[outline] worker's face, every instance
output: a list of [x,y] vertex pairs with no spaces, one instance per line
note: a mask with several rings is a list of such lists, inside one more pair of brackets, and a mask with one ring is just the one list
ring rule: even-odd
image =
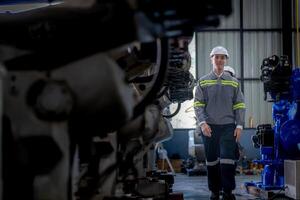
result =
[[227,57],[225,55],[217,54],[211,57],[211,61],[213,65],[213,67],[219,70],[223,70],[224,68],[224,66],[227,60]]

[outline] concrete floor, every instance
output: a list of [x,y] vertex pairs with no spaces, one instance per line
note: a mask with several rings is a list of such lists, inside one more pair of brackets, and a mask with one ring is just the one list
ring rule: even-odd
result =
[[[176,192],[182,192],[184,195],[184,200],[207,200],[209,199],[210,191],[208,190],[207,183],[207,177],[205,176],[190,176],[190,177],[184,174],[176,174],[175,179],[175,183],[173,187],[173,191]],[[232,191],[235,195],[237,200],[256,200],[261,199],[249,194],[248,195],[243,185],[245,183],[243,182],[257,181],[261,180],[259,176],[253,176],[237,175],[236,178],[236,190]],[[283,200],[287,198],[275,198],[278,200]]]

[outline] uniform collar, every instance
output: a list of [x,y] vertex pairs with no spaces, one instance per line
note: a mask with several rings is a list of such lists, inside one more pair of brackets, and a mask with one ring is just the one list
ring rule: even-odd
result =
[[226,78],[225,79],[225,75],[224,71],[222,72],[220,76],[218,76],[212,69],[211,74],[212,78],[215,79],[220,79],[218,78],[225,80]]

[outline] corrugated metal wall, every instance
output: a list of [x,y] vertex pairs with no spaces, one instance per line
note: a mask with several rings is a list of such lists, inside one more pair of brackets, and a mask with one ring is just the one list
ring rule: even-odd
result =
[[252,117],[253,123],[252,121],[252,126],[255,127],[259,124],[270,123],[272,123],[272,104],[265,101],[264,100],[263,85],[261,82],[257,81],[252,81],[254,82],[245,82],[245,88],[244,92],[245,98],[245,103],[247,108],[246,111],[246,116],[245,118],[246,122],[245,127],[251,127],[251,123],[250,121]]
[[240,0],[232,0],[232,3],[233,11],[231,15],[227,17],[222,17],[220,23],[219,27],[216,28],[219,29],[226,29],[239,28],[240,26]]
[[[197,33],[197,74],[199,78],[211,70],[211,66],[209,56],[211,49],[215,46],[220,45],[224,46],[228,49],[230,56],[228,63],[227,64],[235,68],[238,79],[241,77],[241,49],[240,38],[241,38],[239,30],[225,31],[219,31],[203,32]],[[263,58],[276,54],[281,56],[282,52],[282,35],[280,31],[268,31],[264,32],[260,31],[254,31],[244,30],[243,35],[244,57],[243,61],[245,78],[259,78],[260,72],[260,68]],[[282,0],[243,0],[243,29],[277,29],[281,28],[281,7]],[[254,126],[260,123],[272,123],[271,108],[271,103],[264,102],[263,85],[259,80],[244,80],[244,88],[245,100],[247,105],[246,120],[246,127],[249,127],[249,119],[253,118]],[[224,29],[236,29],[240,28],[239,17],[240,19],[240,0],[233,0],[234,11],[233,15],[225,19],[219,28]]]
[[[264,58],[268,57],[275,54],[278,55],[282,55],[282,44],[281,33],[275,32],[245,32],[244,35],[244,78],[259,78],[261,72],[260,67]],[[272,104],[265,101],[264,102],[263,85],[261,81],[244,81],[245,86],[244,91],[245,99],[247,107],[246,116],[246,125],[249,126],[249,120],[252,116],[254,121],[254,126],[261,123],[272,123],[272,110],[271,108]]]
[[[249,78],[258,78],[260,73],[260,66],[262,62],[263,58],[276,54],[280,55],[282,52],[282,46],[281,33],[273,32],[244,32],[244,77]],[[199,77],[211,71],[211,65],[210,61],[209,54],[212,48],[218,45],[225,46],[228,50],[230,55],[230,59],[228,60],[228,64],[236,69],[238,78],[240,77],[240,53],[241,49],[240,44],[240,34],[236,32],[203,32],[197,34],[197,51],[198,77]]]
[[230,59],[229,59],[227,64],[231,66],[235,69],[238,76],[239,78],[240,70],[240,48],[241,50],[240,43],[240,34],[237,32],[200,32],[202,33],[197,33],[197,66],[198,64],[197,71],[198,77],[200,77],[206,74],[212,70],[212,67],[209,55],[212,48],[220,45],[226,47],[228,50],[230,55]]
[[282,37],[281,33],[277,32],[245,32],[244,35],[244,77],[249,78],[259,78],[261,71],[260,72],[260,67],[264,58],[268,57],[275,54],[277,55],[281,55],[282,53]]
[[243,8],[244,28],[260,28],[264,29],[269,28],[281,28],[282,13],[281,8],[281,1],[283,0],[243,0]]

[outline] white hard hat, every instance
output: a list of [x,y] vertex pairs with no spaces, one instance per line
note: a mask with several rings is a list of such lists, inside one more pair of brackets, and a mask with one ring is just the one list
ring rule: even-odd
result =
[[210,54],[210,58],[211,57],[217,54],[226,55],[227,58],[229,58],[229,55],[227,49],[221,46],[216,46],[218,47],[214,47],[211,52]]
[[226,71],[232,74],[232,76],[235,76],[235,71],[232,67],[228,66],[224,66],[224,71]]

